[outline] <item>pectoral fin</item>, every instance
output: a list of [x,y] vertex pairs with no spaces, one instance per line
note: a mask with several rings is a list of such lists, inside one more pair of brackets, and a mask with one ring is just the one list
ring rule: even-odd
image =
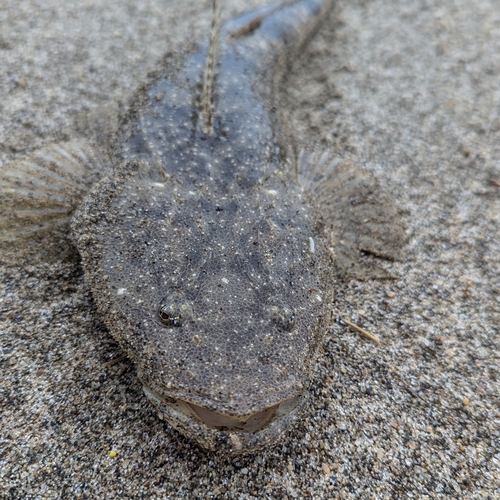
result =
[[0,169],[0,262],[21,262],[23,259],[31,263],[48,260],[54,260],[63,254],[67,254],[69,221],[72,214],[90,188],[107,170],[106,164],[92,146],[85,141],[73,141],[68,143],[49,145],[20,159],[13,160]]
[[400,213],[392,198],[382,189],[374,177],[363,171],[351,161],[326,153],[312,153],[301,151],[298,160],[298,181],[310,192],[316,206],[318,206],[325,231],[330,231],[332,248],[339,273],[362,279],[373,278],[394,278],[373,257],[380,259],[399,260],[403,254],[406,237]]

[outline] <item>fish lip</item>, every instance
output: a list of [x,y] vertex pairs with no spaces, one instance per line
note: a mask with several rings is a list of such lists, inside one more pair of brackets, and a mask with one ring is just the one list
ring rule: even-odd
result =
[[[158,410],[160,418],[166,421],[190,440],[196,441],[199,445],[208,450],[215,451],[223,450],[233,455],[249,454],[271,445],[276,442],[279,436],[284,432],[303,406],[307,396],[307,392],[296,395],[268,408],[248,415],[241,415],[233,418],[243,424],[239,426],[235,424],[233,427],[221,426],[211,427],[199,416],[193,407],[203,408],[195,404],[168,396],[163,396],[144,385],[143,389],[148,398]],[[271,415],[265,415],[263,425],[244,424],[256,414],[270,410]],[[289,407],[284,411],[279,411],[280,404],[289,403]],[[223,415],[222,418],[232,418]]]
[[159,382],[147,372],[139,368],[136,373],[143,386],[145,394],[153,400],[164,402],[173,402],[177,400],[196,405],[226,416],[243,419],[272,406],[278,405],[291,398],[298,397],[306,391],[310,384],[310,380],[296,376],[289,376],[290,382],[273,391],[265,391],[264,396],[257,392],[252,395],[248,395],[244,393],[216,392],[211,390],[211,386],[207,391],[191,390],[181,386],[177,386],[170,382],[166,383]]
[[[231,417],[209,410],[207,408],[187,402],[185,403],[198,419],[202,421],[207,427],[222,430],[227,430],[232,432],[237,431],[255,432],[260,430],[268,424],[270,420],[274,417],[280,405],[274,405],[252,414],[252,415]],[[178,399],[177,404],[181,403]]]
[[165,389],[163,386],[153,383],[149,380],[139,377],[143,385],[143,389],[146,395],[152,400],[164,403],[171,403],[180,401],[186,404],[205,409],[230,418],[234,418],[240,420],[245,420],[255,414],[274,406],[278,406],[292,399],[300,397],[304,391],[304,384],[275,393],[255,403],[249,404],[250,397],[246,398],[241,394],[230,403],[224,403],[221,397],[212,398],[189,391]]

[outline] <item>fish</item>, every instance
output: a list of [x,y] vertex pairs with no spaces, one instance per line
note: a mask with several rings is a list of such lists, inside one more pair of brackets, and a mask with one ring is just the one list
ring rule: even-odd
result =
[[149,75],[134,96],[117,129],[102,142],[81,139],[48,146],[6,166],[0,173],[0,249],[14,249],[15,259],[54,260],[77,254],[101,316],[110,332],[134,364],[146,396],[163,420],[205,449],[237,455],[251,453],[276,443],[304,408],[322,343],[333,321],[335,284],[339,276],[389,277],[382,267],[363,258],[363,253],[391,260],[400,256],[402,236],[394,206],[375,181],[360,174],[361,168],[316,145],[298,145],[280,112],[280,96],[291,67],[333,7],[331,0],[296,0],[273,3],[220,23],[217,6],[214,1],[210,37],[169,58],[168,63]]

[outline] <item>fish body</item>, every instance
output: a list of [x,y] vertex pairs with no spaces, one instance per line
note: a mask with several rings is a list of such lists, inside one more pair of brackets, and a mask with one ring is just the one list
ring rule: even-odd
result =
[[85,275],[107,327],[135,365],[145,393],[163,419],[207,449],[246,454],[276,441],[304,404],[322,341],[331,323],[335,277],[341,269],[364,274],[357,257],[360,251],[393,259],[402,242],[401,230],[387,230],[395,212],[374,181],[361,181],[359,167],[325,152],[304,153],[281,118],[279,91],[290,65],[332,6],[331,0],[300,0],[275,3],[228,21],[217,30],[214,17],[211,38],[170,59],[168,65],[150,77],[133,99],[119,129],[100,149],[80,141],[51,146],[6,166],[0,174],[0,248],[13,248],[18,263],[24,253],[52,259],[59,257],[68,235],[79,252]]
[[138,93],[122,126],[114,153],[116,169],[91,191],[73,219],[73,232],[94,295],[110,330],[136,364],[145,391],[162,416],[182,432],[207,448],[249,452],[274,440],[298,410],[310,380],[324,318],[322,277],[328,265],[314,228],[315,220],[304,189],[297,182],[291,154],[274,124],[272,85],[288,61],[282,54],[288,45],[297,49],[328,7],[329,2],[311,0],[276,4],[228,22],[220,28],[218,56],[215,62],[211,127],[204,126],[203,93],[209,47],[208,41],[154,78]]

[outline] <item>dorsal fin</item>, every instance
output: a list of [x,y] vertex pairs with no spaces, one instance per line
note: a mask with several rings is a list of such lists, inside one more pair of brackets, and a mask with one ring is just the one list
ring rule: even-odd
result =
[[211,27],[208,51],[204,77],[202,101],[202,128],[205,133],[210,134],[212,133],[212,117],[213,97],[214,71],[215,63],[217,56],[217,49],[219,37],[219,22],[217,10],[217,1],[213,0],[212,7],[212,14]]

